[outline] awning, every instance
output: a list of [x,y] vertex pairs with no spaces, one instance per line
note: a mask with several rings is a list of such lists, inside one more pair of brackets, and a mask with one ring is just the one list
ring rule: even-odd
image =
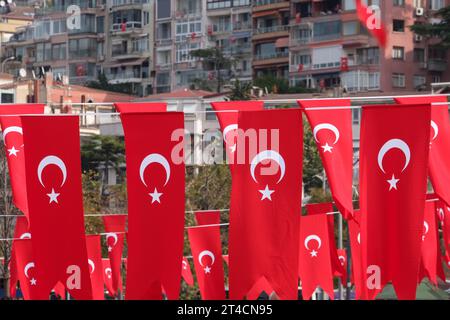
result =
[[140,65],[146,60],[149,58],[138,58],[140,59],[135,59],[131,61],[123,62],[114,62],[110,64],[105,64],[104,67],[108,67],[108,68],[125,66]]
[[281,48],[288,47],[289,45],[289,38],[287,37],[283,37],[285,38],[280,38],[276,40],[275,45],[276,48]]
[[236,39],[246,38],[251,37],[251,32],[249,31],[244,31],[242,32],[237,32],[233,33],[233,37]]
[[254,18],[263,17],[265,16],[276,15],[280,14],[278,12],[278,10],[272,10],[270,11],[264,11],[253,13],[252,16]]

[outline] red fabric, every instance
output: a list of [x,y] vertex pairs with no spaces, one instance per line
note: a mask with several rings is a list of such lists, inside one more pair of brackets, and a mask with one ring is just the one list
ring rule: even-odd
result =
[[183,257],[182,264],[182,277],[187,284],[192,287],[194,285],[194,281],[193,276],[189,262],[186,257]]
[[437,286],[437,277],[444,281],[446,280],[442,266],[438,228],[437,215],[435,202],[426,202],[425,207],[425,211],[423,224],[423,228],[421,252],[421,264],[418,281],[419,283],[427,276],[431,283]]
[[334,299],[333,282],[333,271],[331,261],[328,224],[327,215],[310,215],[301,217],[300,222],[299,253],[299,266],[298,273],[301,280],[302,295],[305,300],[309,300],[317,287],[321,287],[330,297],[330,299]]
[[[15,244],[16,240],[12,241],[11,254],[9,269],[10,271],[10,296],[15,298],[16,294],[16,290],[18,278],[18,272],[16,263],[15,252]],[[24,216],[17,216],[16,221],[14,235],[14,239],[31,239],[31,233],[29,233],[28,222],[27,218]]]
[[356,8],[359,20],[367,29],[377,40],[381,48],[386,46],[387,39],[387,35],[386,28],[382,22],[380,20],[379,24],[379,28],[367,28],[367,24],[374,20],[373,19],[372,17],[373,13],[368,12],[368,9],[366,5],[362,3],[362,0],[356,0]]
[[221,258],[222,254],[222,247],[220,235],[220,227],[201,227],[197,228],[192,228],[188,229],[188,233],[195,269],[201,295],[203,300],[224,300],[225,298],[224,276],[223,263]]
[[44,113],[44,104],[26,104],[22,105],[0,105],[0,123],[2,128],[3,138],[9,171],[10,181],[12,192],[14,205],[28,217],[28,212],[27,197],[25,185],[25,174],[23,136],[23,132],[21,124],[20,117],[13,117],[9,116],[5,117],[1,117],[1,115],[23,114],[40,114]]
[[110,260],[109,258],[103,258],[102,260],[102,264],[103,278],[106,288],[110,297],[115,297],[117,294],[113,286],[112,276],[112,272]]
[[172,134],[176,131],[184,132],[184,120],[183,113],[172,112],[170,113],[126,113],[121,115],[125,136],[127,172],[128,210],[128,259],[127,288],[126,299],[132,300],[141,299],[161,299],[162,286],[169,299],[177,299],[179,295],[181,276],[180,267],[182,263],[184,234],[185,194],[185,166],[183,160],[184,134],[179,141],[173,141]]
[[229,263],[229,255],[223,255],[223,257],[222,255],[223,259],[228,267]]
[[104,300],[104,288],[103,271],[103,267],[101,253],[101,240],[99,235],[90,235],[86,237],[86,244],[87,248],[89,269],[92,286],[92,294],[94,300]]
[[[303,109],[309,121],[329,183],[332,195],[337,207],[346,219],[352,216],[353,212],[352,196],[353,174],[353,147],[351,110],[349,108],[345,109],[331,109],[334,106],[351,106],[351,99],[328,99],[326,100],[299,100],[298,103]],[[311,110],[319,106],[321,110]],[[329,106],[330,110],[326,110]]]
[[79,123],[78,116],[55,117],[51,116],[25,116],[21,118],[23,130],[23,139],[25,147],[25,158],[26,182],[29,212],[30,231],[33,236],[33,257],[36,264],[36,276],[39,282],[37,295],[39,299],[48,299],[49,294],[59,280],[65,285],[71,295],[77,300],[91,299],[92,296],[85,239],[81,174]]
[[122,286],[122,277],[121,273],[122,261],[122,256],[124,244],[124,234],[126,227],[126,223],[127,215],[122,214],[112,215],[103,216],[103,221],[105,229],[106,235],[106,243],[108,252],[108,256],[111,262],[112,280],[113,286],[113,290],[110,290],[111,294],[114,296],[121,291],[123,291]]
[[337,249],[337,253],[339,261],[340,261],[343,272],[342,274],[339,274],[335,272],[334,276],[339,276],[341,279],[342,284],[345,288],[347,285],[347,267],[348,263],[347,258],[347,253],[345,249]]
[[446,205],[443,201],[439,201],[436,203],[438,216],[440,223],[443,235],[444,245],[445,250],[449,255],[450,253],[450,208],[446,206]]
[[[20,282],[20,287],[25,301],[26,300],[38,299],[37,287],[41,284],[41,278],[38,277],[36,273],[36,266],[35,261],[33,258],[32,245],[31,240],[27,239],[28,240],[15,240],[15,250],[17,273],[17,278]],[[49,290],[46,298],[48,299],[51,290]]]
[[352,277],[352,281],[355,286],[355,298],[358,300],[362,298],[362,294],[364,282],[362,282],[363,277],[361,261],[361,242],[360,223],[361,219],[359,210],[354,210],[354,219],[348,221],[349,235],[350,239],[351,257]]
[[[431,180],[435,194],[450,206],[450,126],[450,120],[448,112],[448,105],[433,105],[431,108],[431,117],[430,134],[429,169],[430,180]],[[447,96],[428,96],[426,97],[414,97],[396,98],[394,99],[396,103],[405,104],[427,104],[443,102],[447,102]]]
[[66,295],[65,286],[60,282],[58,282],[54,288],[55,289],[53,289],[56,296],[59,297],[60,300],[66,300]]
[[129,102],[125,103],[114,103],[115,108],[116,108],[119,113],[137,113],[158,112],[166,112],[167,110],[167,103],[162,103],[140,102]]
[[196,211],[195,213],[195,217],[198,224],[199,225],[205,225],[220,224],[220,211],[216,210],[207,210],[203,211]]
[[430,135],[431,107],[425,105],[403,105],[394,107],[387,105],[363,106],[361,126],[360,167],[360,197],[362,260],[366,298],[373,299],[386,283],[391,281],[399,299],[414,299],[416,294],[417,279],[420,263],[420,254],[425,198],[427,187],[427,169]]
[[[297,299],[298,273],[298,238],[301,196],[302,166],[302,141],[303,137],[301,111],[297,109],[272,110],[240,112],[238,122],[239,128],[245,131],[253,129],[261,133],[264,128],[267,133],[267,137],[256,136],[256,140],[238,146],[238,152],[245,151],[245,162],[235,164],[232,185],[229,237],[229,265],[230,299],[242,299],[263,276],[281,299]],[[278,146],[274,142],[268,143],[275,137],[279,140]]]

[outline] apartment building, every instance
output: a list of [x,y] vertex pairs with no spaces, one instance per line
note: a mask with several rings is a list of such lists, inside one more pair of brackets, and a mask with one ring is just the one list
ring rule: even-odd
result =
[[0,56],[3,56],[3,43],[8,42],[10,38],[11,38],[19,27],[27,26],[32,23],[34,17],[34,13],[32,8],[26,7],[19,7],[15,6],[13,7],[6,3],[4,7],[0,7]]

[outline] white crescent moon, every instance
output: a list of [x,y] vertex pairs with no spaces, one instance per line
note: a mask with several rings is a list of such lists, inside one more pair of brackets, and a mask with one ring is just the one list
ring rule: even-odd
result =
[[42,186],[44,186],[43,182],[42,181],[42,171],[43,171],[45,167],[51,164],[55,165],[60,169],[63,174],[63,180],[61,184],[61,188],[63,186],[66,180],[67,176],[67,171],[65,163],[58,157],[56,156],[51,155],[43,158],[39,163],[37,172],[39,180]]
[[317,143],[318,141],[317,135],[320,130],[327,129],[332,131],[335,135],[335,140],[334,144],[336,144],[338,141],[340,137],[340,134],[338,128],[333,125],[329,123],[322,123],[314,127],[313,132],[314,137]]
[[357,241],[360,245],[361,244],[360,237],[360,233],[358,233],[357,237]]
[[344,265],[346,260],[344,256],[341,255],[338,257],[341,263],[341,265]]
[[378,155],[378,164],[381,170],[385,173],[382,162],[385,155],[389,150],[396,148],[400,150],[404,153],[406,160],[405,159],[405,164],[402,170],[402,172],[406,169],[409,164],[411,156],[410,148],[409,147],[403,140],[399,139],[392,139],[388,141],[380,148]]
[[9,126],[11,127],[7,127],[3,132],[3,139],[6,146],[5,140],[7,135],[12,132],[16,132],[22,135],[23,135],[23,131],[22,127],[16,126]]
[[111,278],[112,269],[108,267],[109,268],[105,268],[105,274],[109,277],[107,278]]
[[305,248],[308,250],[310,250],[308,244],[309,246],[309,242],[313,240],[317,241],[318,245],[318,249],[320,249],[321,245],[321,240],[319,236],[315,235],[309,235],[309,236],[305,238],[304,243]]
[[425,230],[424,235],[426,235],[427,234],[429,230],[429,226],[427,222],[425,221],[424,220],[424,224]]
[[143,184],[147,187],[147,185],[145,181],[144,180],[144,172],[147,166],[151,164],[152,163],[158,163],[163,166],[166,172],[166,180],[164,185],[166,185],[170,179],[170,175],[171,171],[169,163],[165,157],[160,154],[154,153],[146,156],[141,163],[140,168],[140,178]]
[[227,134],[232,131],[234,131],[238,129],[238,125],[236,124],[231,124],[226,127],[225,127],[223,131],[223,136],[225,140],[227,135]]
[[211,266],[213,265],[215,261],[215,257],[213,253],[212,252],[208,250],[205,250],[201,252],[198,257],[199,262],[202,267],[204,266],[202,262],[202,258],[205,256],[209,256],[212,260]]
[[88,262],[91,267],[92,267],[92,271],[90,273],[92,274],[93,273],[95,269],[95,265],[93,261],[90,259],[88,259]]
[[106,241],[108,241],[108,239],[112,237],[114,240],[113,246],[115,246],[117,244],[118,240],[117,234],[115,233],[107,233],[106,236]]
[[35,266],[34,262],[29,262],[24,268],[24,273],[27,278],[29,278],[28,273],[29,269],[34,268]]
[[432,120],[431,121],[431,127],[432,127],[434,132],[434,136],[433,136],[432,140],[435,140],[438,135],[439,131],[438,125]]
[[31,233],[23,233],[20,237],[20,239],[31,239]]
[[269,159],[275,161],[279,164],[281,172],[281,174],[277,184],[282,180],[285,174],[285,162],[283,157],[277,152],[273,150],[267,150],[261,152],[255,156],[251,162],[251,167],[250,169],[252,177],[255,182],[257,182],[256,178],[255,177],[255,171],[257,164],[265,160]]

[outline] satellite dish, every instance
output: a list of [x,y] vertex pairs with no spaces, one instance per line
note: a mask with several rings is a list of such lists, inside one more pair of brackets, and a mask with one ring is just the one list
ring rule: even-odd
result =
[[0,3],[0,7],[5,7],[6,5],[5,1],[3,0],[1,0]]
[[12,0],[7,0],[7,3],[10,4],[12,3]]
[[25,78],[27,74],[26,70],[23,68],[22,67],[19,71],[19,76],[23,78]]

